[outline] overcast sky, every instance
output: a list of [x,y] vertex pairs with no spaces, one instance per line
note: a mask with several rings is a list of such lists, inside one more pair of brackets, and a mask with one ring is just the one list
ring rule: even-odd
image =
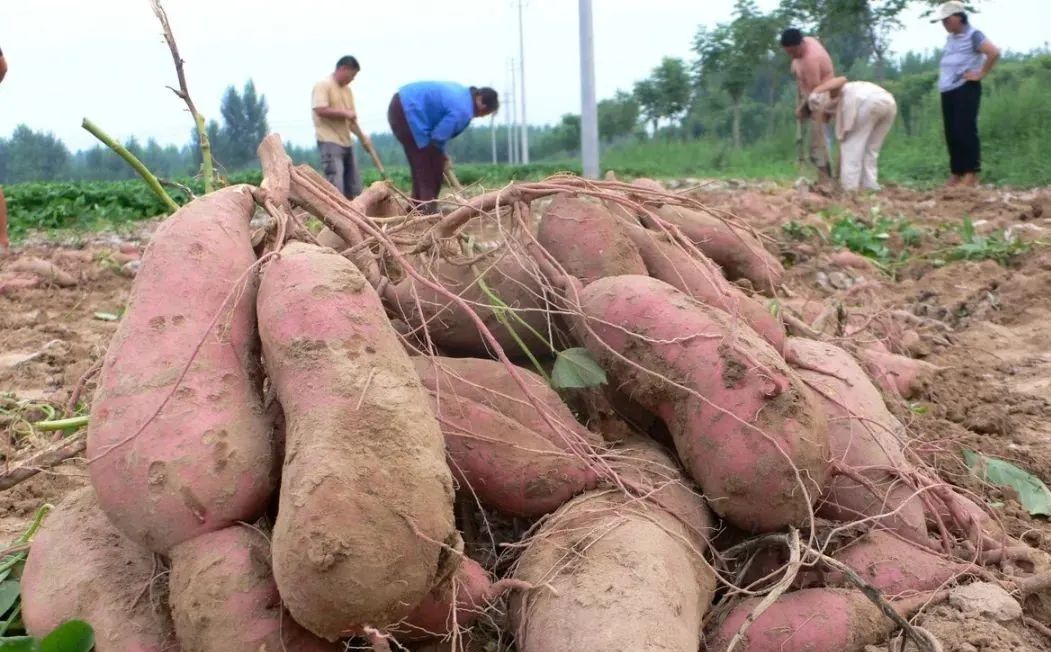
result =
[[[165,4],[184,59],[191,93],[206,118],[219,118],[219,101],[225,87],[252,79],[269,103],[270,128],[299,145],[313,143],[309,98],[312,84],[330,72],[339,55],[355,54],[363,69],[353,86],[363,129],[370,132],[387,131],[386,110],[391,96],[402,83],[424,79],[442,79],[495,87],[502,95],[509,86],[508,60],[518,54],[517,3],[512,0],[305,0],[265,3],[255,0],[168,0]],[[181,102],[164,86],[176,83],[172,61],[147,0],[1,0],[0,5],[0,44],[11,70],[0,88],[0,135],[7,137],[18,123],[55,133],[75,150],[95,143],[79,126],[86,116],[121,140],[133,135],[166,143],[186,143],[192,124]],[[690,57],[690,43],[699,24],[711,25],[729,19],[733,0],[593,0],[598,97],[629,89],[665,56]],[[579,111],[578,3],[571,0],[525,0],[527,117],[530,123],[554,123],[563,113]],[[1051,17],[1051,0],[983,0],[983,12],[972,20],[999,46],[1022,51],[1046,45]],[[944,42],[944,30],[911,13],[892,41],[896,52],[937,48]],[[773,8],[778,0],[758,0],[763,9]]]

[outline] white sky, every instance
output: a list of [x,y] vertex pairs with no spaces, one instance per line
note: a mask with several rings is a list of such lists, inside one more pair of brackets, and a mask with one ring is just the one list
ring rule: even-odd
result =
[[[219,119],[219,100],[226,85],[241,87],[250,76],[268,100],[270,128],[297,144],[313,143],[309,101],[312,84],[329,72],[342,54],[357,55],[364,69],[353,85],[363,129],[372,132],[387,131],[386,110],[391,96],[402,83],[424,79],[447,79],[475,85],[493,85],[502,95],[509,84],[508,59],[518,53],[515,0],[302,0],[265,3],[257,0],[167,0],[165,5],[184,59],[191,93],[205,117]],[[79,127],[85,116],[121,140],[133,135],[166,143],[185,144],[192,124],[181,102],[164,86],[176,83],[172,61],[147,0],[1,0],[0,5],[0,44],[11,69],[0,88],[0,135],[8,136],[18,123],[57,134],[74,150],[92,145],[95,140]],[[698,26],[728,20],[734,0],[594,0],[597,95],[604,98],[646,76],[664,55],[690,58],[690,44]],[[557,122],[563,113],[579,111],[578,3],[571,0],[525,0],[527,117],[533,124]],[[972,20],[999,46],[1021,51],[1046,46],[1051,22],[1051,0],[982,0],[983,11]],[[919,20],[914,10],[893,42],[896,52],[937,48],[945,41],[942,26]],[[758,0],[763,9],[773,8],[778,0]]]

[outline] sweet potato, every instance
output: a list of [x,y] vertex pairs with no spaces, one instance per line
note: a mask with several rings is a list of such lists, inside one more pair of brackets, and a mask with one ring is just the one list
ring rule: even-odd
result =
[[243,525],[235,525],[216,532],[205,534],[175,546],[171,551],[170,602],[175,628],[183,652],[209,652],[213,650],[251,650],[255,652],[305,652],[343,650],[342,645],[325,642],[303,629],[283,608],[272,573],[270,543],[261,532]]
[[482,566],[465,556],[455,574],[432,591],[403,622],[392,628],[389,632],[402,642],[410,642],[445,636],[457,628],[469,627],[484,609],[492,583],[488,574]]
[[[458,295],[471,304],[509,357],[519,358],[525,355],[509,330],[490,307],[498,304],[484,292],[478,282],[480,277],[493,295],[509,307],[515,313],[506,315],[513,329],[532,352],[547,353],[548,346],[532,334],[528,328],[517,321],[514,315],[523,320],[533,329],[547,337],[549,331],[547,307],[537,272],[533,270],[526,254],[513,247],[485,257],[472,266],[456,265],[446,261],[435,263],[428,274],[429,278]],[[410,277],[406,277],[386,292],[385,297],[393,301],[395,313],[422,335],[425,322],[426,332],[437,346],[460,355],[491,356],[490,348],[464,310],[445,296],[423,285]]]
[[[618,489],[597,490],[578,496],[549,517],[531,539],[516,566],[514,577],[532,585],[533,589],[516,591],[511,597],[510,612],[520,652],[638,650],[696,651],[701,640],[702,619],[710,604],[715,580],[703,557],[711,523],[702,499],[685,487],[673,461],[648,441],[627,446],[615,458],[632,485],[648,495],[649,500],[626,495]],[[626,469],[634,464],[638,468],[633,472]]]
[[[665,205],[656,211],[661,219],[677,227],[704,253],[723,269],[724,273],[730,280],[747,279],[761,292],[769,294],[781,283],[784,273],[784,268],[776,256],[772,255],[750,231],[730,224],[714,216],[677,206]],[[644,223],[651,228],[661,230],[651,217],[644,217]]]
[[344,632],[367,626],[382,628],[403,618],[429,593],[444,571],[446,546],[459,543],[454,526],[452,478],[445,461],[441,432],[413,366],[388,321],[377,294],[352,263],[330,249],[294,242],[265,268],[259,290],[258,307],[264,362],[286,418],[286,445],[279,506],[272,539],[274,575],[279,591],[294,619],[326,640],[335,640]]
[[[752,652],[786,652],[790,650],[810,652],[861,652],[867,645],[879,643],[896,629],[896,625],[859,591],[847,589],[816,588],[802,590],[782,595],[751,624],[737,649]],[[761,598],[754,598],[743,601],[707,634],[706,639],[708,652],[724,652]],[[930,597],[925,595],[919,598],[897,601],[891,604],[902,616],[910,615]]]
[[582,341],[611,376],[616,385],[664,421],[672,435],[681,460],[720,516],[746,531],[774,531],[787,525],[806,523],[829,475],[826,417],[817,399],[775,350],[752,330],[732,321],[724,312],[699,302],[662,281],[639,275],[603,278],[582,289],[580,302],[590,330],[581,334]]
[[[206,195],[187,204],[160,225],[144,255],[141,268],[132,287],[129,305],[105,356],[91,412],[87,443],[91,480],[103,509],[124,535],[162,555],[178,543],[242,520],[253,521],[261,514],[275,485],[272,427],[262,412],[255,309],[256,279],[249,269],[256,260],[250,244],[249,223],[255,203],[247,186],[233,186]],[[176,388],[176,382],[188,364],[188,370]]]
[[545,210],[537,232],[537,240],[568,273],[586,284],[603,277],[627,274],[646,274],[646,267],[637,248],[620,228],[616,220],[602,205],[570,195],[561,195],[553,200]]
[[49,261],[34,257],[21,257],[6,267],[12,272],[31,274],[39,278],[46,284],[51,284],[61,287],[70,287],[77,284],[76,278],[53,263]]
[[783,352],[785,341],[784,328],[772,314],[760,303],[745,295],[743,291],[729,283],[715,264],[704,255],[693,255],[675,244],[664,234],[659,234],[631,224],[623,224],[622,228],[636,246],[644,262],[649,275],[667,283],[700,301],[741,319],[766,340],[779,352]]
[[915,398],[927,390],[937,367],[927,362],[879,350],[872,347],[860,348],[861,361],[871,376],[889,393],[907,399]]
[[449,393],[430,392],[434,413],[441,425],[450,467],[456,480],[483,504],[509,515],[530,518],[553,511],[573,496],[593,486],[597,478],[587,442],[579,442],[571,449],[569,440],[549,431],[542,434],[478,402]]
[[458,358],[418,356],[412,360],[425,388],[438,394],[447,393],[477,402],[516,421],[553,442],[564,444],[567,440],[588,442],[598,446],[603,440],[579,424],[559,395],[536,373],[518,367],[516,371],[546,412],[560,427],[554,430],[529,399],[504,365],[498,361],[474,358]]
[[[937,589],[954,578],[968,573],[969,566],[917,546],[884,531],[873,530],[834,553],[832,557],[850,567],[864,580],[887,596],[897,596],[908,592],[929,591]],[[824,575],[824,581],[827,586],[845,585],[846,581],[840,572],[833,570]]]
[[[921,544],[928,541],[923,502],[912,487],[901,479],[913,470],[903,453],[904,427],[888,410],[880,393],[850,354],[835,345],[804,338],[793,337],[788,340],[789,360],[801,377],[810,385],[821,402],[828,417],[828,439],[834,465],[852,474],[836,473],[828,484],[818,514],[835,520],[852,521],[886,514],[878,524]],[[867,487],[853,476],[858,475],[867,481]],[[900,475],[887,469],[900,469]]]
[[[22,577],[22,618],[29,635],[42,637],[66,620],[82,619],[94,628],[96,652],[160,652],[176,649],[174,631],[164,598],[166,583],[155,563],[153,554],[127,539],[113,526],[98,505],[92,487],[84,487],[70,494],[50,513],[33,541]],[[153,583],[154,601],[144,595]]]

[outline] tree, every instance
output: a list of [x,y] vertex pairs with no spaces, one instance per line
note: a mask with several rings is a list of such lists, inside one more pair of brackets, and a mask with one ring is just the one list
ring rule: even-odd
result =
[[753,0],[738,0],[735,6],[733,21],[727,24],[720,24],[712,31],[702,26],[695,37],[693,49],[698,55],[697,69],[699,79],[715,83],[730,96],[732,104],[732,136],[735,149],[741,149],[741,112],[742,100],[755,78],[756,72],[770,61],[776,30],[775,17],[761,14]]
[[635,129],[639,116],[639,104],[632,95],[623,91],[617,91],[614,97],[600,101],[597,106],[599,132],[601,139],[608,142],[620,136],[630,135]]
[[264,96],[258,96],[253,82],[249,79],[240,95],[233,86],[228,87],[222,99],[220,110],[223,122],[220,132],[221,146],[212,143],[216,156],[230,169],[238,169],[255,161],[257,147],[269,130],[267,122],[268,107]]
[[688,107],[691,95],[691,85],[689,72],[686,65],[681,59],[665,57],[653,71],[648,79],[636,83],[634,91],[636,101],[647,121],[651,122],[655,134],[661,119],[667,119],[672,122],[680,119]]
[[6,170],[6,183],[59,180],[64,177],[70,154],[65,145],[51,133],[35,132],[23,123],[15,129],[5,146]]

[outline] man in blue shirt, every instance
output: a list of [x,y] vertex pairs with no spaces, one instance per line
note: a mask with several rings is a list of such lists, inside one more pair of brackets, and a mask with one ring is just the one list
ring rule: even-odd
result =
[[413,199],[424,203],[423,211],[436,212],[436,202],[448,161],[445,149],[449,141],[466,129],[473,118],[486,116],[495,112],[499,105],[497,92],[491,88],[466,87],[452,82],[423,81],[403,85],[392,98],[388,111],[388,118],[392,131],[403,147],[411,170],[413,187],[412,192]]

